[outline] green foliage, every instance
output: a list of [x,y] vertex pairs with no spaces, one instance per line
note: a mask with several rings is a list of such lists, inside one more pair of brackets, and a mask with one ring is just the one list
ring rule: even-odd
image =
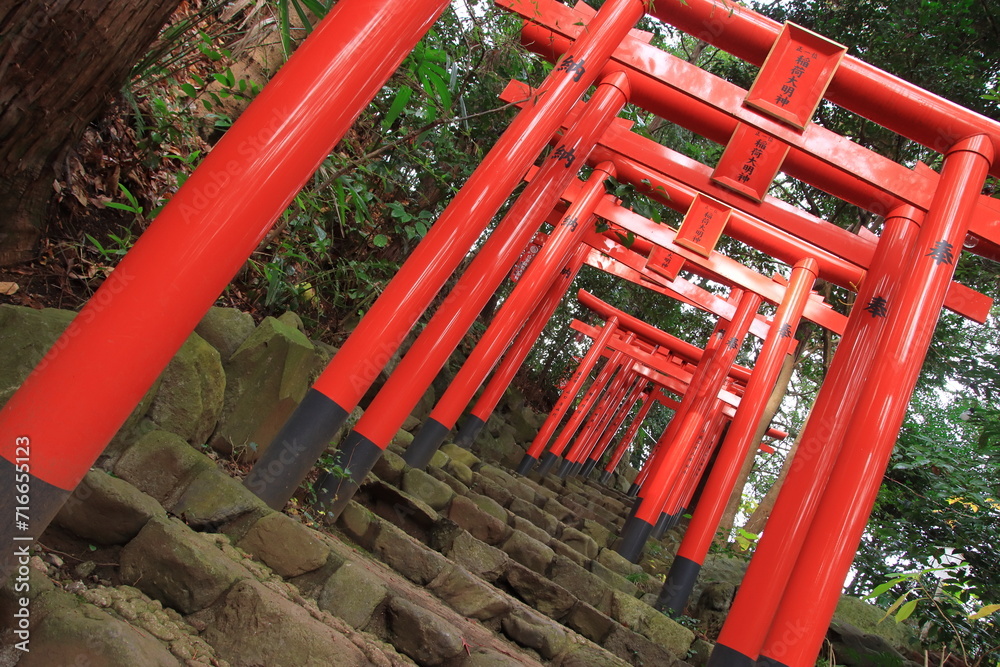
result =
[[1000,627],[997,623],[997,613],[1000,609],[1000,604],[985,604],[973,593],[969,581],[964,578],[967,565],[946,567],[933,567],[890,575],[891,579],[876,586],[867,597],[884,601],[888,606],[884,619],[892,616],[898,624],[912,617],[920,621],[922,639],[930,645],[945,645],[961,653],[965,665],[978,665],[1000,660]]

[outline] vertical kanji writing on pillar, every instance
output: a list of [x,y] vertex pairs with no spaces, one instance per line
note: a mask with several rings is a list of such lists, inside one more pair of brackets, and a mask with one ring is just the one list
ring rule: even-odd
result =
[[954,264],[954,257],[952,251],[955,247],[945,240],[940,240],[933,245],[930,250],[925,256],[931,256],[937,264]]
[[565,167],[567,168],[571,166],[575,160],[575,148],[567,148],[565,144],[560,144],[551,154],[548,158],[559,161],[565,160]]
[[573,81],[578,83],[585,72],[585,59],[575,60],[573,56],[569,56],[559,64],[556,71],[563,71],[574,74]]
[[870,300],[868,304],[864,309],[866,311],[870,313],[872,317],[887,317],[887,301],[884,297],[876,296]]

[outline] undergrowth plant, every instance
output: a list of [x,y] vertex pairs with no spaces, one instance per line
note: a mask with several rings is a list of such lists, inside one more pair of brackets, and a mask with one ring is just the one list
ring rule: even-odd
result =
[[957,653],[966,665],[977,667],[981,665],[996,664],[1000,661],[1000,627],[997,622],[1000,617],[1000,604],[985,604],[975,596],[963,574],[968,565],[927,568],[893,575],[891,579],[875,587],[866,599],[888,599],[888,593],[899,593],[888,607],[883,620],[893,617],[898,624],[912,618],[919,621],[921,641],[928,646],[941,646],[943,654],[948,652]]

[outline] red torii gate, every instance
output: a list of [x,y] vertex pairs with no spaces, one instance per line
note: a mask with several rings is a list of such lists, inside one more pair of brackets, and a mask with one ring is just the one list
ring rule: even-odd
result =
[[[444,0],[403,3],[342,0],[188,180],[0,414],[0,472],[26,474],[32,490],[31,520],[18,522],[12,497],[0,505],[8,519],[0,527],[0,539],[30,541],[38,535],[270,225],[443,7]],[[997,206],[980,196],[982,181],[989,172],[1000,175],[993,151],[1000,143],[1000,125],[846,56],[830,78],[827,98],[947,155],[939,178],[924,169],[913,170],[922,192],[883,191],[927,214],[918,234],[908,237],[904,218],[878,242],[893,264],[907,266],[906,282],[894,270],[868,271],[874,294],[866,309],[855,309],[850,320],[870,323],[850,329],[840,347],[843,362],[831,373],[816,410],[837,414],[836,432],[814,437],[813,455],[790,476],[712,657],[712,664],[749,664],[757,660],[792,666],[811,664],[859,538],[952,277],[956,252],[971,230],[977,252],[996,257]],[[587,89],[645,9],[759,65],[779,37],[780,26],[741,7],[723,12],[710,0],[647,4],[638,0],[608,0],[551,75],[531,111],[519,115],[449,210],[441,217],[332,362],[328,378],[309,394],[302,410],[315,416],[302,434],[319,442],[336,430],[458,263],[581,93]],[[775,125],[763,132],[799,149],[817,136]],[[273,461],[279,467],[293,466],[302,454],[278,442]],[[620,173],[651,171],[649,166],[624,157]],[[129,358],[127,373],[105,368],[107,358]],[[780,556],[763,573],[761,553],[769,549]],[[257,185],[248,192],[222,188],[233,180]],[[763,123],[756,112],[738,111],[741,123]],[[851,375],[864,368],[871,381],[859,386]],[[975,311],[970,294],[951,307]],[[91,388],[83,394],[65,391],[82,382]],[[311,122],[290,122],[293,112]],[[821,527],[805,538],[811,522]],[[596,149],[590,159],[608,159]]]

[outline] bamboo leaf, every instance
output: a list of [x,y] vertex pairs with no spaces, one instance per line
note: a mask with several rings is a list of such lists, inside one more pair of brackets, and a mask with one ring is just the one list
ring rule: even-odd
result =
[[919,599],[915,599],[908,602],[901,607],[895,618],[897,623],[904,621],[912,614],[915,609]]
[[999,611],[1000,611],[1000,604],[990,604],[982,607],[973,614],[969,616],[969,620],[979,620]]

